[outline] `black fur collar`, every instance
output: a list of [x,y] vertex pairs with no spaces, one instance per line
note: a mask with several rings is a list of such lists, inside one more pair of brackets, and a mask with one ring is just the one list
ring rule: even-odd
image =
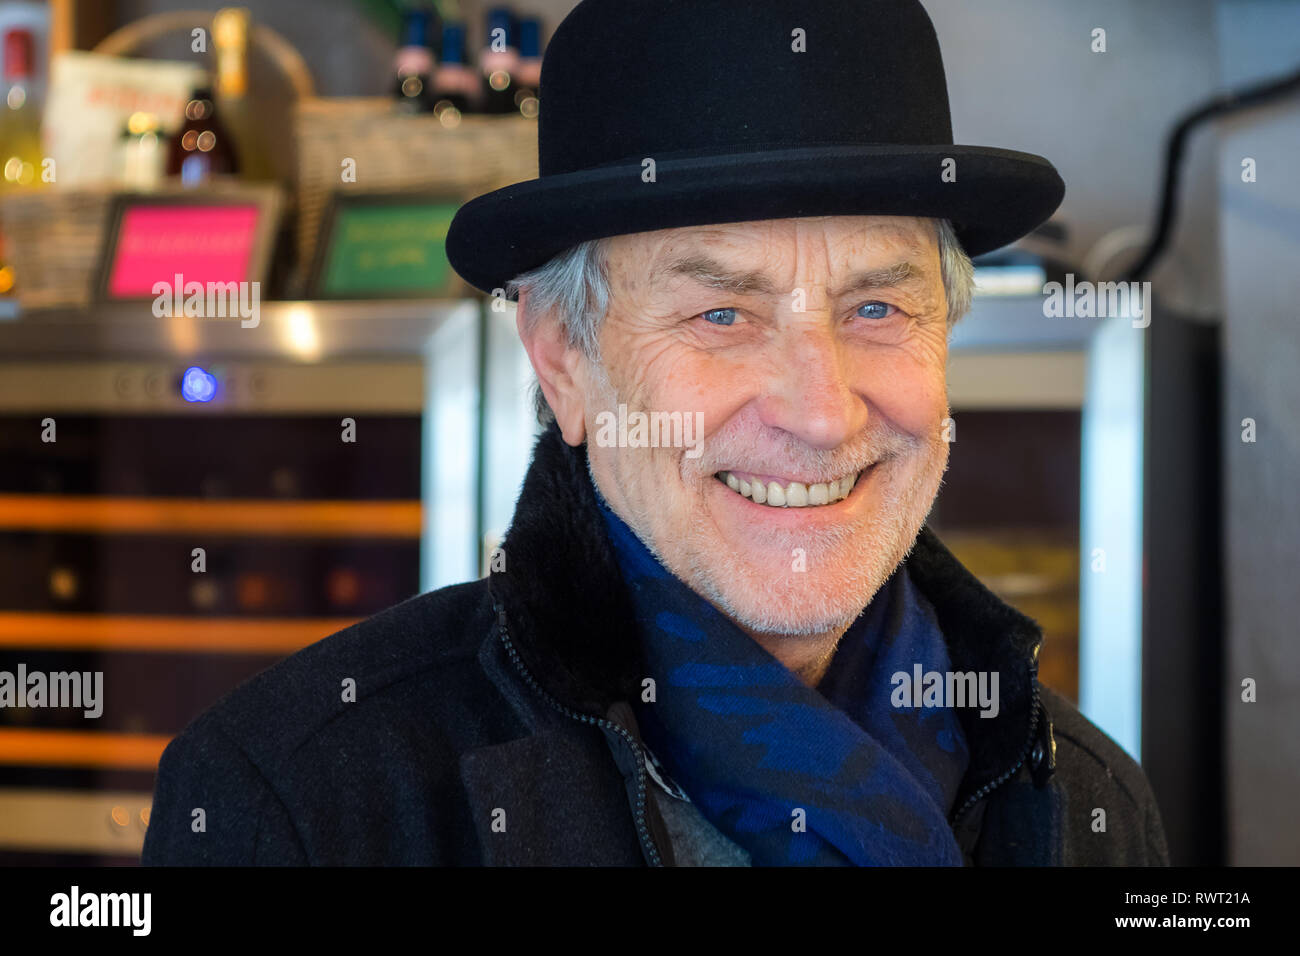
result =
[[[555,699],[579,712],[603,717],[614,703],[635,699],[644,675],[631,604],[617,569],[616,559],[601,520],[587,468],[585,447],[568,446],[553,422],[538,440],[510,528],[504,542],[505,570],[491,574],[490,586],[494,599],[506,612],[510,638],[533,676]],[[962,566],[926,526],[905,563],[921,591],[935,607],[955,671],[998,671],[1001,708],[996,718],[982,718],[974,707],[959,711],[971,753],[971,765],[958,799],[1014,766],[1028,739],[1041,631],[1035,623],[996,597]]]

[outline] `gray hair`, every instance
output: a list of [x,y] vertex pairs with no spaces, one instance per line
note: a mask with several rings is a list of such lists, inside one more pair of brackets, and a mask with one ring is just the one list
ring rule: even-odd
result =
[[[549,313],[561,320],[568,345],[581,350],[590,360],[600,362],[598,333],[608,307],[610,294],[607,270],[608,239],[596,239],[580,243],[558,254],[546,263],[507,282],[505,288],[506,298],[516,301],[522,291],[528,298],[528,311],[525,319],[526,329],[531,331],[540,317]],[[947,321],[949,329],[969,311],[974,293],[974,265],[962,247],[949,219],[931,219],[936,226],[941,275],[948,305]],[[534,383],[533,400],[539,423],[544,425],[553,417],[539,384]]]

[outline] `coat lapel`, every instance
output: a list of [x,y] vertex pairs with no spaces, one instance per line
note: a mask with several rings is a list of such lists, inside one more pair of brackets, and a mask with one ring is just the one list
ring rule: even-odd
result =
[[933,606],[955,671],[999,674],[999,710],[996,717],[982,717],[976,708],[962,708],[958,711],[972,760],[957,794],[955,806],[961,807],[971,794],[991,783],[1015,764],[1029,743],[1039,647],[1043,638],[1037,623],[997,598],[952,555],[928,527],[923,528],[906,563],[915,583]]

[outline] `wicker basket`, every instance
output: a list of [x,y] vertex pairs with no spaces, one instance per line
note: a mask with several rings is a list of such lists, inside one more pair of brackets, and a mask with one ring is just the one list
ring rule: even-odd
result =
[[[24,310],[54,307],[80,307],[90,303],[113,197],[119,191],[114,185],[68,188],[53,187],[8,191],[0,201],[0,220],[5,236],[5,257],[12,263],[17,285],[15,291]],[[146,16],[114,32],[94,48],[94,52],[119,56],[129,56],[157,38],[177,32],[188,33],[196,23],[207,22],[214,13],[210,11],[174,11]],[[274,66],[297,97],[310,97],[314,89],[309,71],[298,52],[273,30],[254,23],[248,41]]]
[[[299,264],[311,263],[330,196],[339,191],[388,192],[406,189],[443,188],[469,198],[537,175],[537,121],[520,116],[463,116],[455,127],[446,126],[433,114],[405,115],[395,112],[389,98],[308,98],[298,101],[295,126],[298,155],[297,199]],[[354,160],[355,182],[343,181],[344,160]]]
[[4,229],[6,258],[12,265],[17,282],[16,292],[24,310],[66,306],[83,306],[89,301],[107,226],[107,219],[115,189],[107,187],[70,189],[46,188],[12,191],[0,203],[0,218]]

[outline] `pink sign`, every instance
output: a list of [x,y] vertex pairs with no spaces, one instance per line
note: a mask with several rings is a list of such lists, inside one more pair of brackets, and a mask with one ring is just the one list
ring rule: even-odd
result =
[[183,205],[131,206],[123,214],[108,286],[108,294],[113,297],[145,297],[154,295],[153,288],[158,281],[173,284],[177,275],[183,276],[183,282],[247,282],[260,209],[256,204],[242,205],[215,204],[207,206]]

